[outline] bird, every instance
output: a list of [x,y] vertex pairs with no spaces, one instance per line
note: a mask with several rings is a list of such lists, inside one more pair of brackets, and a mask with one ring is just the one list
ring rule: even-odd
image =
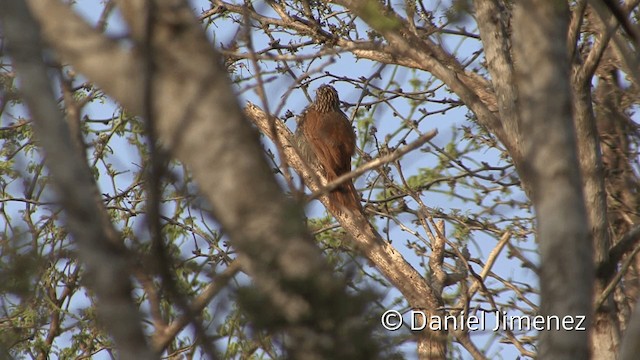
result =
[[[338,93],[334,87],[324,84],[317,89],[315,99],[302,113],[299,119],[295,135],[295,141],[300,155],[310,166],[321,169],[328,183],[342,175],[351,171],[351,158],[355,154],[356,144],[356,135],[350,122],[340,108],[340,102]],[[359,195],[350,179],[329,193],[330,207],[340,211],[346,209],[352,212],[362,209]]]

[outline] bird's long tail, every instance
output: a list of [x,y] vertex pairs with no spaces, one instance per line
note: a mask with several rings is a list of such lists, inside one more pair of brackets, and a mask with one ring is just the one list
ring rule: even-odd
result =
[[351,181],[348,181],[338,187],[329,194],[332,204],[335,204],[338,210],[346,209],[352,212],[362,212],[363,210],[360,200],[360,197]]

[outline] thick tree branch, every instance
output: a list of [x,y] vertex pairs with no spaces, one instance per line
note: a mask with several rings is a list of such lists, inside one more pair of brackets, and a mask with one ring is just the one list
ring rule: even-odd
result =
[[[172,154],[189,166],[202,192],[212,205],[214,215],[229,235],[233,244],[239,251],[242,265],[253,278],[260,292],[248,297],[253,299],[257,296],[262,307],[249,306],[259,324],[267,328],[277,326],[293,339],[287,343],[292,356],[343,357],[375,357],[376,347],[369,339],[368,325],[361,318],[365,303],[346,293],[344,284],[334,276],[305,227],[302,209],[284,196],[263,156],[257,134],[243,116],[225,70],[186,1],[157,1],[153,38],[155,74],[153,104],[159,138]],[[143,114],[142,59],[136,51],[127,52],[88,26],[66,6],[54,0],[33,0],[28,2],[43,27],[43,33],[61,56],[133,113]],[[131,26],[130,30],[135,41],[142,41],[144,33],[137,16],[145,1],[120,1],[122,13]],[[117,64],[114,71],[104,71],[104,63]],[[344,338],[343,333],[350,333],[361,341]]]
[[84,283],[97,294],[100,319],[114,339],[122,358],[139,359],[151,359],[156,358],[148,347],[142,331],[139,314],[131,296],[131,286],[128,262],[122,248],[118,246],[119,240],[106,212],[99,202],[98,189],[86,160],[75,147],[68,128],[57,105],[44,62],[38,26],[22,1],[1,0],[0,13],[2,17],[3,33],[8,40],[9,50],[21,81],[22,93],[34,120],[35,129],[46,154],[46,162],[54,180],[69,229],[78,245],[80,258],[85,267]]
[[621,346],[620,355],[617,359],[624,360],[631,360],[635,359],[640,351],[640,341],[637,340],[640,338],[640,301],[637,301],[630,320],[628,324],[625,336]]
[[488,69],[491,75],[491,79],[497,102],[500,119],[507,137],[513,142],[513,146],[509,147],[512,158],[521,159],[519,120],[517,110],[517,90],[514,75],[513,60],[510,53],[511,45],[510,33],[507,28],[507,23],[510,12],[502,7],[499,1],[495,0],[474,0],[476,21],[479,29]]
[[[405,296],[408,302],[413,308],[425,310],[428,314],[435,315],[439,314],[438,309],[443,305],[439,294],[429,287],[425,280],[404,258],[392,245],[384,241],[362,213],[341,212],[333,211],[334,216],[353,239],[358,250],[373,263],[380,272]],[[268,119],[265,113],[250,102],[245,108],[245,113],[258,127],[267,136],[272,139],[277,135],[292,168],[303,176],[306,185],[314,192],[319,191],[321,186],[315,179],[323,179],[322,174],[316,169],[316,174],[310,174],[297,153],[291,140],[293,135],[282,122],[276,120],[276,134],[271,133]],[[433,334],[427,334],[430,346],[424,352],[435,358],[444,358],[446,333]],[[327,197],[323,195],[320,199],[327,208],[332,209]]]
[[[575,134],[572,118],[571,103],[570,70],[566,45],[569,17],[568,5],[554,0],[527,0],[520,3],[514,10],[514,53],[518,60],[515,64],[525,165],[521,176],[532,184],[532,198],[537,216],[537,227],[541,256],[541,316],[558,315],[589,316],[592,312],[593,271],[592,244],[589,231],[585,225],[588,221],[582,189]],[[562,359],[589,358],[588,333],[579,331],[543,331],[540,336],[540,356],[544,358]]]
[[428,71],[445,83],[476,115],[480,123],[489,129],[510,149],[514,143],[505,133],[502,125],[494,113],[498,110],[495,95],[489,89],[487,81],[476,74],[467,73],[456,59],[434,43],[427,37],[418,37],[409,30],[405,20],[389,9],[373,1],[361,0],[337,0],[333,2],[345,7],[355,14],[359,16],[386,39],[395,58],[407,58],[423,66],[417,67]]
[[610,248],[608,258],[604,264],[599,264],[603,267],[611,267],[610,271],[614,271],[616,264],[621,260],[623,256],[629,252],[640,243],[640,225],[637,225],[630,230]]

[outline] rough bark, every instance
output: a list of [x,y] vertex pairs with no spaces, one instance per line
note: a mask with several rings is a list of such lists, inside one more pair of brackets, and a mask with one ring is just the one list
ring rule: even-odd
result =
[[46,155],[46,163],[54,181],[65,216],[68,228],[78,245],[80,258],[85,268],[84,283],[96,294],[98,303],[97,309],[102,323],[113,337],[122,358],[137,359],[152,359],[156,358],[147,345],[140,322],[141,318],[131,296],[132,285],[130,279],[128,259],[119,243],[119,239],[104,208],[99,201],[99,191],[86,161],[75,146],[68,127],[59,109],[49,79],[44,61],[38,24],[34,20],[23,1],[1,0],[0,5],[2,31],[8,42],[8,49],[21,82],[21,91],[34,121],[35,129]]
[[636,359],[640,351],[640,341],[637,339],[640,338],[640,302],[637,302],[631,318],[629,321],[626,334],[620,350],[620,355],[618,359],[623,360],[629,360]]
[[519,159],[521,155],[519,121],[517,109],[518,95],[514,78],[513,62],[510,51],[511,47],[510,35],[508,27],[509,11],[502,6],[499,1],[493,0],[488,1],[474,0],[476,21],[479,29],[487,63],[487,67],[489,71],[498,106],[499,117],[507,137],[511,139],[513,145],[510,149],[513,157]]
[[[590,225],[589,229],[593,239],[595,265],[601,264],[607,260],[611,243],[608,227],[606,195],[604,184],[604,174],[598,136],[591,101],[590,85],[582,82],[574,82],[573,86],[574,102],[574,121],[576,130],[578,150],[586,208]],[[606,300],[604,305],[595,310],[591,340],[591,351],[595,359],[614,359],[618,342],[617,327],[614,315],[616,309],[611,295]],[[602,271],[597,273],[597,280],[594,284],[594,298],[597,299],[612,278],[613,273],[609,271]]]
[[[569,15],[568,4],[551,0],[528,0],[521,3],[514,11],[514,48],[519,104],[525,163],[522,176],[528,179],[532,187],[532,198],[538,221],[537,227],[541,256],[541,315],[581,315],[591,315],[591,306],[593,275],[592,243],[588,229],[585,225],[588,221],[583,195],[571,107],[570,70],[566,44]],[[579,331],[541,331],[539,357],[545,359],[589,358],[588,333]]]
[[[305,228],[301,208],[284,196],[263,156],[257,134],[243,116],[220,58],[206,38],[187,1],[155,1],[154,30],[152,40],[154,89],[153,110],[160,140],[177,158],[189,166],[201,190],[212,206],[214,215],[228,234],[239,253],[244,269],[251,275],[260,292],[247,298],[254,307],[253,317],[262,327],[283,329],[292,340],[287,342],[292,355],[308,358],[368,358],[376,354],[376,346],[369,340],[367,326],[360,316],[365,304],[345,292],[345,284],[335,277]],[[65,5],[55,0],[34,0],[28,2],[35,16],[41,22],[44,36],[61,57],[94,82],[129,111],[135,114],[143,114],[144,59],[139,47],[130,52],[94,30]],[[139,22],[146,18],[144,1],[121,1],[123,15],[130,24],[134,41],[142,42],[145,34]],[[105,63],[110,63],[109,71],[105,71]]]

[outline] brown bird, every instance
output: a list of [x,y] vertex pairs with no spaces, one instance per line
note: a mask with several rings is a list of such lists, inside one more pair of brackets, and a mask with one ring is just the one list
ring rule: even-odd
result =
[[[323,85],[317,89],[315,101],[305,109],[300,118],[295,135],[300,155],[309,165],[322,169],[328,183],[351,170],[351,157],[355,154],[356,136],[350,122],[339,107],[340,103],[338,93],[332,86]],[[356,211],[362,209],[357,192],[351,180],[349,180],[338,187],[329,194],[330,200],[337,210],[347,209],[351,211]]]

